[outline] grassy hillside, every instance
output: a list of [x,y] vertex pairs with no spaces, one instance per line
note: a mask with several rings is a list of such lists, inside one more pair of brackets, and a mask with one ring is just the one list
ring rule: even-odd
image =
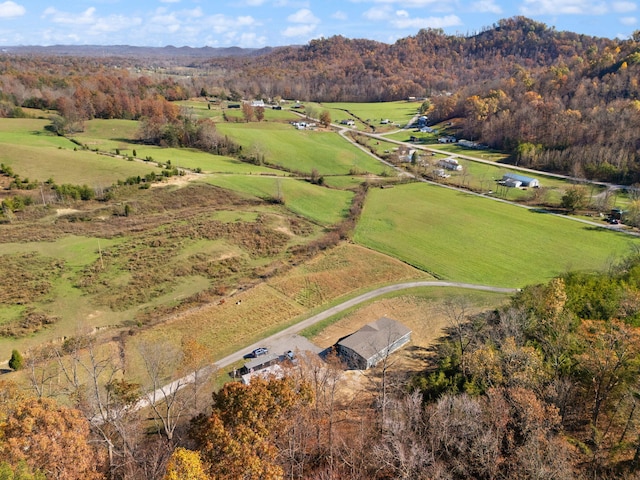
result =
[[217,130],[230,137],[243,146],[244,151],[248,153],[259,153],[264,155],[266,162],[278,165],[293,171],[309,173],[315,168],[320,174],[346,175],[353,171],[366,172],[378,174],[383,170],[380,163],[357,148],[347,143],[338,135],[332,132],[322,131],[296,130],[292,125],[269,123],[229,123],[219,125]]
[[354,237],[355,241],[375,250],[389,254],[443,279],[466,282],[515,287],[547,281],[553,276],[571,270],[604,269],[611,261],[629,253],[640,244],[638,238],[582,223],[463,193],[425,184],[410,184],[390,189],[375,189],[370,192]]

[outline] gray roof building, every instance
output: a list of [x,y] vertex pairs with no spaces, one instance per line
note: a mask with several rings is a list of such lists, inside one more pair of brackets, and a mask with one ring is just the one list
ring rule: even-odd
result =
[[359,369],[367,369],[373,367],[389,355],[403,346],[410,341],[411,330],[395,320],[385,317],[381,318],[364,326],[352,334],[340,340],[336,346],[338,354],[350,368]]

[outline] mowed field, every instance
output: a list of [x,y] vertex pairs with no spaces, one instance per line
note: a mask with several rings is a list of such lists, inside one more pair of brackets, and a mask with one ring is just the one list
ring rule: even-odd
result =
[[77,149],[77,145],[67,139],[48,132],[45,128],[51,121],[39,119],[0,119],[0,162],[10,167],[23,179],[42,182],[52,178],[57,184],[64,184],[87,185],[91,187],[107,187],[116,181],[139,175],[143,176],[151,172],[159,173],[160,169],[155,165],[141,163],[99,154],[88,150]]
[[215,175],[209,177],[207,181],[213,185],[265,199],[278,199],[291,211],[324,226],[329,226],[338,222],[347,215],[353,196],[353,192],[345,190],[333,189],[312,184],[306,181],[293,178],[287,178],[239,175]]
[[441,279],[509,287],[518,287],[547,281],[554,276],[572,270],[600,270],[629,254],[640,245],[640,238],[551,215],[477,196],[426,184],[416,183],[388,189],[373,189],[369,194],[354,236],[355,241],[370,248],[393,256],[428,272]]
[[380,163],[356,147],[346,142],[334,132],[324,131],[296,130],[293,126],[286,124],[261,122],[248,124],[238,123],[230,123],[218,125],[218,131],[228,136],[243,146],[244,154],[263,154],[267,163],[279,165],[291,171],[309,173],[315,169],[321,174],[346,175],[353,171],[367,173],[379,174],[383,169]]

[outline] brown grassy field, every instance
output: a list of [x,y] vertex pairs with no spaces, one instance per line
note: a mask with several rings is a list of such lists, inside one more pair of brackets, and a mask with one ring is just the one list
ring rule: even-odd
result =
[[[347,298],[365,290],[385,284],[417,279],[430,279],[427,275],[401,262],[356,245],[344,243],[331,250],[323,252],[300,265],[251,288],[238,291],[223,301],[206,305],[175,316],[170,320],[147,331],[142,332],[129,340],[128,357],[135,358],[135,345],[140,342],[156,338],[170,339],[177,344],[186,335],[191,335],[196,331],[198,340],[208,348],[214,358],[221,358],[302,319],[311,308],[330,305],[340,298]],[[130,373],[139,362],[131,361]]]

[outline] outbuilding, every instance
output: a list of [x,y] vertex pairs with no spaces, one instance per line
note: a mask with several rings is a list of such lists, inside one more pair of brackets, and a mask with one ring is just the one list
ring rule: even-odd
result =
[[279,355],[275,354],[265,354],[267,355],[262,355],[247,362],[238,372],[242,375],[250,373],[264,369],[273,365],[279,362]]
[[397,321],[386,317],[382,317],[377,320],[366,325],[350,335],[341,339],[336,345],[338,356],[351,368],[364,370],[375,366],[389,355],[399,349],[410,341],[411,330]]
[[[517,174],[513,173],[507,173],[503,175],[502,180],[506,186],[510,186],[535,187],[539,187],[540,185],[538,179]],[[516,183],[519,182],[519,185]]]

